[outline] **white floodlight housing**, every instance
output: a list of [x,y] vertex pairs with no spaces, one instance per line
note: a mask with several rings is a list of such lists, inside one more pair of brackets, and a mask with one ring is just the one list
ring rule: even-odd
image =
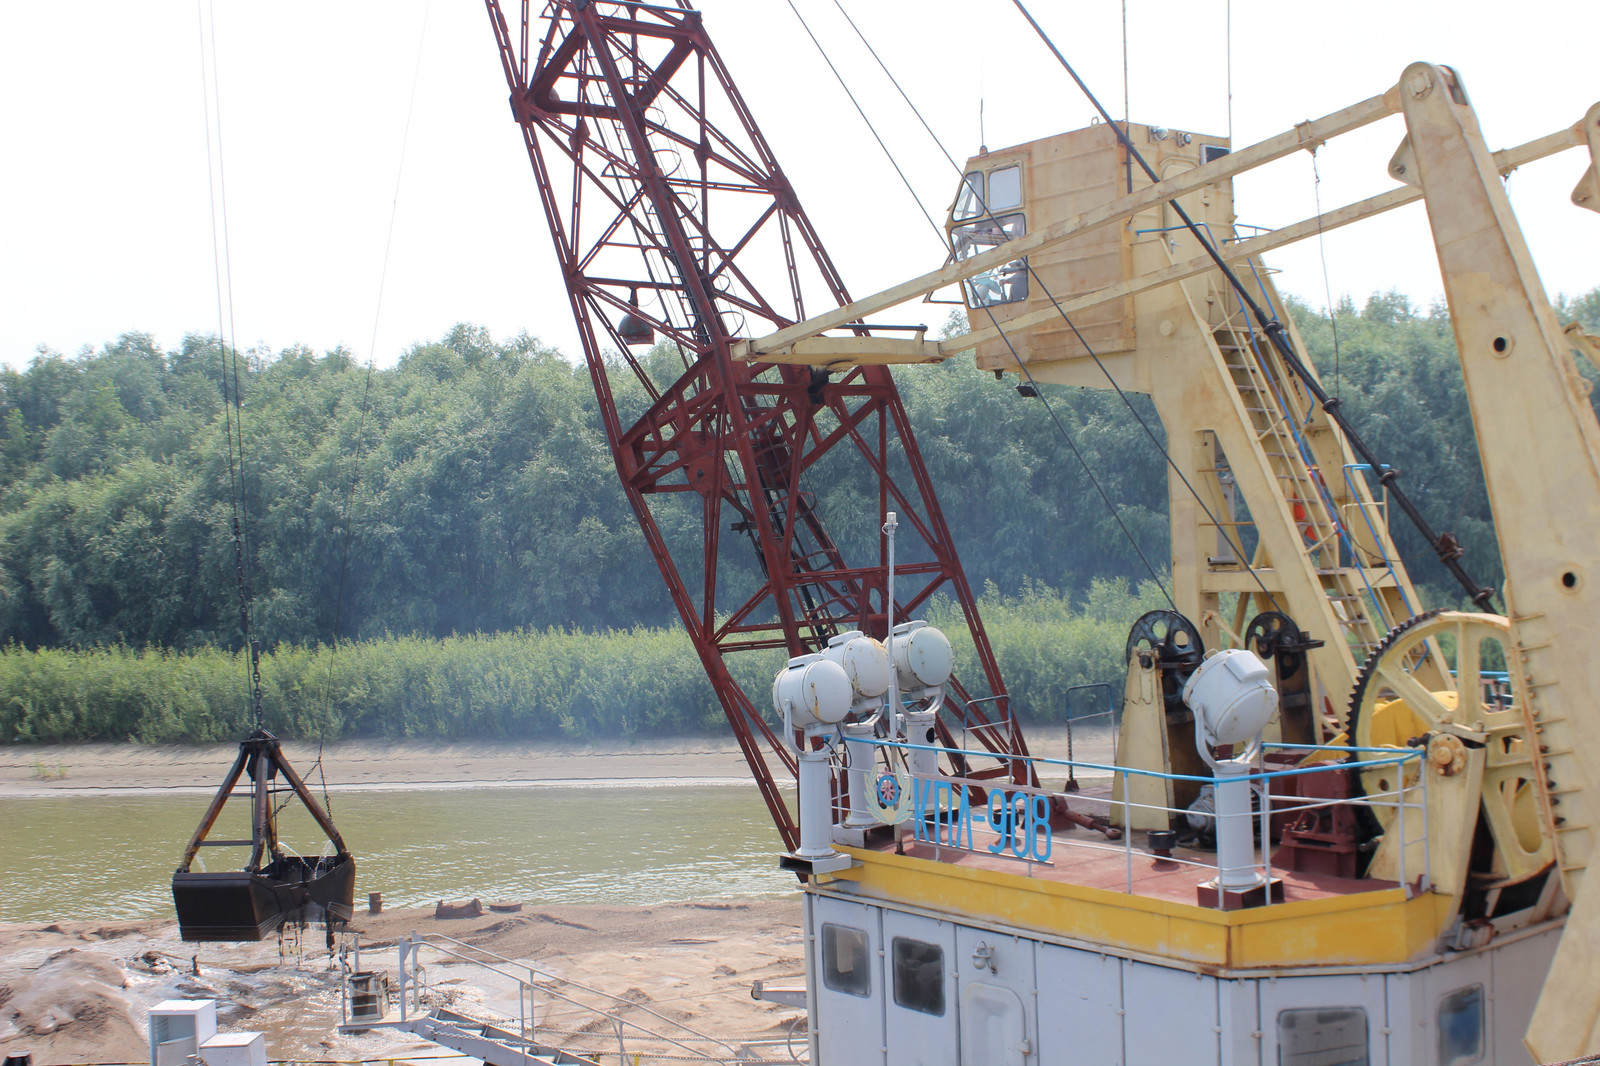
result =
[[1209,746],[1245,744],[1257,740],[1278,707],[1278,695],[1273,687],[1267,666],[1252,652],[1245,649],[1226,649],[1209,654],[1185,684],[1182,695],[1195,716],[1197,732]]
[[822,653],[823,657],[842,666],[853,690],[852,710],[859,712],[881,705],[890,685],[890,661],[888,651],[881,642],[867,636],[859,630],[851,630],[831,638]]
[[932,696],[937,694],[951,674],[953,659],[949,639],[938,629],[927,625],[925,621],[915,620],[894,626],[892,643],[894,663],[898,675],[899,687],[904,692]]
[[[1227,649],[1210,653],[1186,682],[1181,696],[1194,714],[1197,753],[1214,770],[1213,799],[1217,840],[1217,878],[1211,883],[1220,894],[1257,891],[1264,882],[1264,872],[1256,865],[1252,827],[1251,777],[1254,760],[1260,749],[1260,735],[1276,711],[1279,700],[1264,662],[1247,649]],[[1230,758],[1217,759],[1210,748],[1231,744],[1234,750]]]
[[810,654],[790,659],[785,669],[777,674],[773,688],[774,708],[780,716],[785,716],[789,725],[809,732],[837,724],[849,714],[852,705],[853,691],[850,679],[841,665],[819,654]]

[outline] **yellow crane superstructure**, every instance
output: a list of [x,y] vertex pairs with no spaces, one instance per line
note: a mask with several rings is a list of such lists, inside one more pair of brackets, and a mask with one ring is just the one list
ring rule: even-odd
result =
[[[1163,910],[1166,933],[1145,935],[1130,858],[1125,922],[1110,897],[1074,895],[1078,909],[1111,908],[1087,925],[1031,897],[1002,906],[998,873],[957,892],[921,863],[951,860],[898,838],[893,856],[860,834],[838,844],[854,866],[811,879],[807,913],[821,923],[847,903],[882,907],[880,954],[889,950],[891,911],[995,930],[971,954],[993,976],[999,934],[1122,959],[1122,982],[1147,964],[1245,982],[1270,972],[1334,978],[1483,965],[1499,968],[1489,996],[1539,1063],[1600,1051],[1600,889],[1585,876],[1600,827],[1600,479],[1600,429],[1577,360],[1600,360],[1596,339],[1556,318],[1513,214],[1501,179],[1515,168],[1570,148],[1590,155],[1572,203],[1600,211],[1600,103],[1567,128],[1497,153],[1486,147],[1461,76],[1446,66],[1412,63],[1389,91],[1242,149],[1203,133],[1105,123],[971,158],[946,223],[952,254],[940,269],[741,346],[742,359],[817,367],[934,362],[972,351],[980,367],[1052,383],[1148,394],[1161,420],[1168,452],[1173,601],[1206,648],[1237,646],[1262,636],[1250,618],[1293,619],[1292,647],[1309,668],[1271,729],[1273,741],[1319,749],[1296,765],[1327,765],[1347,745],[1354,789],[1327,802],[1420,787],[1424,799],[1381,812],[1370,806],[1349,903],[1379,884],[1403,888],[1396,946],[1363,962],[1318,931],[1327,899],[1237,901],[1262,916],[1225,919],[1226,946],[1214,960],[1181,933],[1187,912]],[[1391,472],[1353,448],[1260,258],[1265,252],[1422,200],[1429,215],[1504,565],[1503,612],[1425,612],[1389,535]],[[1232,178],[1397,114],[1406,130],[1389,166],[1394,189],[1289,226],[1251,234],[1235,230]],[[1193,794],[1194,751],[1160,693],[1161,656],[1132,655],[1110,815],[1130,833],[1144,829],[1159,866],[1168,819]],[[944,341],[830,335],[881,311],[959,285],[972,330]],[[1276,1039],[1280,1061],[1368,1061],[1312,1057],[1300,1008],[1240,1023],[1246,1045]],[[1511,1061],[1506,1055],[1448,1059],[1472,985],[1439,997],[1437,1062]],[[1226,264],[1288,338],[1274,345],[1219,265]],[[1381,1029],[1391,1061],[1428,1062],[1390,1018]],[[1042,1006],[1018,1059],[1035,1062],[1048,1020]],[[1325,1038],[1355,1046],[1355,1022],[1333,1011]],[[1486,681],[1488,646],[1502,649],[1510,684]],[[826,1031],[835,1008],[824,979],[813,1020]],[[1000,1000],[977,984],[971,1011],[1002,1011]],[[1272,951],[1249,938],[1275,910]],[[1155,178],[1131,166],[1130,143],[1149,161]],[[1226,1006],[1217,1006],[1219,1050],[1229,1038]],[[817,953],[812,983],[840,961]],[[1385,751],[1421,753],[1401,768]],[[1121,1046],[1135,1062],[1125,1021]]]

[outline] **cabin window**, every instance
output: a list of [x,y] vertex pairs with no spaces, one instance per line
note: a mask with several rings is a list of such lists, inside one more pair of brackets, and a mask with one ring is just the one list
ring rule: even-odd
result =
[[943,967],[943,951],[940,946],[912,939],[896,937],[892,942],[894,999],[899,1006],[940,1017],[945,1014],[945,977]]
[[959,192],[953,214],[954,219],[967,219],[983,213],[983,173],[973,172],[965,175],[960,193]]
[[1013,166],[992,170],[988,176],[988,190],[987,205],[991,212],[1019,208],[1022,204],[1020,173],[1020,166]]
[[[1001,265],[973,277],[962,283],[969,306],[980,307],[1018,302],[1026,299],[1028,294],[1028,269],[1025,257]],[[1026,233],[1024,217],[1019,212],[957,226],[952,232],[952,246],[957,259],[968,259]]]
[[1369,1066],[1367,1013],[1362,1007],[1294,1009],[1279,1012],[1277,1017],[1278,1063],[1282,1066]]
[[1460,989],[1442,998],[1438,1008],[1438,1066],[1465,1066],[1482,1061],[1484,1040],[1484,990],[1481,984]]
[[822,931],[823,978],[826,988],[865,998],[871,994],[868,940],[865,931],[839,925],[823,924]]

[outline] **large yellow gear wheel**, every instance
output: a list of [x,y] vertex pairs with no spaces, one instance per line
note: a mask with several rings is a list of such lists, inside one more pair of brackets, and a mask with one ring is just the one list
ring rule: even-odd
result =
[[[1540,872],[1552,862],[1554,848],[1541,820],[1525,715],[1498,672],[1485,666],[1486,657],[1499,668],[1511,643],[1509,622],[1504,616],[1436,610],[1416,617],[1392,630],[1374,651],[1358,676],[1350,704],[1348,733],[1352,747],[1408,750],[1443,732],[1465,730],[1481,737],[1486,752],[1482,784],[1482,814],[1496,847],[1492,869],[1481,871],[1498,884],[1516,883]],[[1401,788],[1400,766],[1390,763],[1359,769],[1360,765],[1383,758],[1378,753],[1353,753],[1355,792],[1361,796],[1377,796]],[[1379,805],[1359,807],[1362,823],[1375,835],[1383,833],[1394,820],[1395,808]],[[1404,785],[1415,784],[1420,768],[1415,762],[1405,764]],[[1442,690],[1422,683],[1422,677],[1444,678]]]

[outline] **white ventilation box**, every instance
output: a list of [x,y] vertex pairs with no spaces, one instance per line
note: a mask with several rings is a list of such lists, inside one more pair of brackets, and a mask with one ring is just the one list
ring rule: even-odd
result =
[[148,1012],[148,1035],[151,1066],[181,1066],[189,1056],[198,1054],[199,1047],[217,1034],[216,1005],[214,1000],[168,1000],[156,1004]]
[[199,1056],[206,1066],[268,1066],[263,1034],[256,1032],[229,1032],[215,1035],[199,1045]]

